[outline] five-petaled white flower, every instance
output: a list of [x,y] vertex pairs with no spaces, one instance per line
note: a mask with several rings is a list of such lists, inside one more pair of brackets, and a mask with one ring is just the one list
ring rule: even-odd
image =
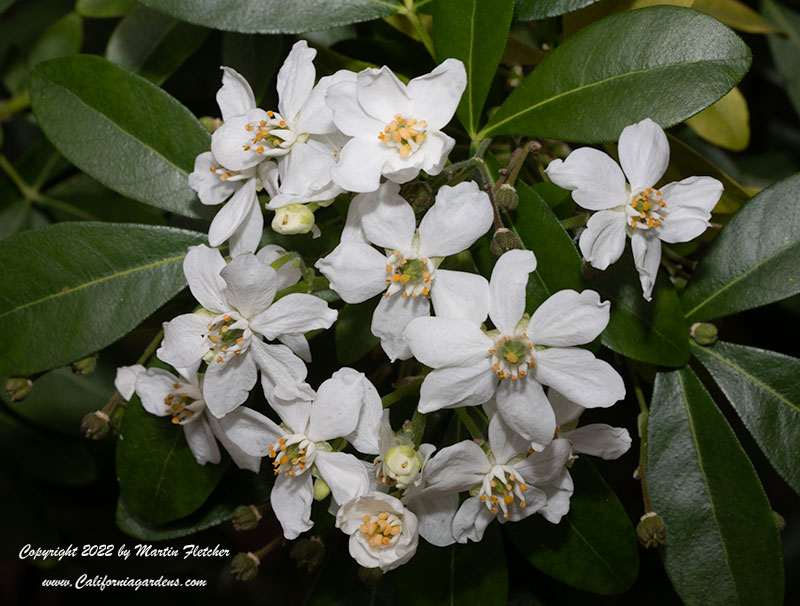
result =
[[344,503],[336,516],[336,526],[350,536],[349,549],[351,556],[361,565],[368,568],[379,568],[384,572],[392,570],[409,561],[415,553],[418,545],[418,521],[416,515],[405,507],[401,501],[394,497],[378,492],[370,492]]
[[582,255],[595,267],[602,270],[621,257],[627,235],[631,237],[633,255],[645,299],[650,300],[661,258],[661,242],[671,243],[686,242],[702,234],[709,224],[710,213],[722,194],[722,183],[710,177],[692,177],[655,189],[655,185],[663,176],[669,162],[669,143],[661,127],[649,118],[623,129],[619,142],[619,157],[622,168],[604,152],[586,147],[573,151],[564,162],[558,159],[551,162],[545,172],[556,185],[573,191],[572,197],[579,206],[595,212],[589,220],[579,242]]
[[[303,334],[312,330],[331,327],[338,313],[329,308],[326,302],[312,295],[298,293],[290,294],[273,303],[274,296],[282,283],[278,273],[254,254],[240,255],[227,264],[218,250],[201,245],[190,248],[184,262],[184,271],[192,293],[205,310],[200,312],[181,315],[166,324],[164,340],[157,353],[159,358],[177,368],[191,367],[202,359],[208,364],[204,377],[203,393],[206,404],[213,416],[222,417],[244,402],[255,383],[260,368],[265,396],[272,405],[277,400],[310,399],[314,392],[305,382],[306,366],[293,352],[292,348],[303,354],[308,352]],[[276,253],[274,249],[266,249],[258,254],[267,260]],[[280,340],[290,346],[265,343],[262,338]]]
[[[443,408],[484,404],[496,394],[498,412],[505,422],[541,450],[553,439],[556,427],[553,410],[544,393],[542,385],[552,386],[575,402],[586,407],[607,407],[625,396],[625,388],[621,377],[608,363],[597,359],[590,351],[573,346],[589,343],[603,331],[609,320],[609,302],[602,302],[595,291],[562,290],[549,297],[528,320],[525,314],[525,287],[529,273],[535,269],[536,261],[531,251],[513,250],[502,255],[493,269],[490,284],[480,276],[473,288],[435,307],[436,317],[414,319],[403,334],[418,361],[436,370],[426,376],[421,388],[419,412],[427,413]],[[497,330],[486,332],[480,328],[488,315]]]
[[[413,318],[430,314],[429,294],[434,304],[451,299],[455,290],[472,289],[481,278],[473,274],[437,269],[444,257],[466,250],[488,229],[492,221],[492,210],[487,194],[480,191],[474,182],[463,182],[453,187],[443,186],[437,194],[436,201],[422,219],[417,230],[414,210],[399,194],[399,185],[387,181],[374,193],[361,194],[352,201],[348,214],[349,229],[344,231],[341,242],[331,254],[317,262],[316,266],[331,281],[331,286],[347,303],[359,303],[385,291],[374,313],[371,328],[373,333],[380,338],[383,349],[392,360],[411,358],[411,351],[402,336],[403,329]],[[382,252],[377,251],[371,244],[384,248]]]
[[328,88],[326,102],[333,112],[333,120],[340,131],[351,138],[341,151],[338,164],[331,171],[333,181],[347,191],[370,192],[378,189],[382,175],[391,181],[402,183],[413,180],[421,169],[432,175],[440,173],[455,141],[440,131],[452,118],[466,85],[466,73],[463,64],[455,59],[447,59],[430,73],[413,79],[406,86],[385,66],[379,69],[369,68],[357,74],[356,78],[337,83]]

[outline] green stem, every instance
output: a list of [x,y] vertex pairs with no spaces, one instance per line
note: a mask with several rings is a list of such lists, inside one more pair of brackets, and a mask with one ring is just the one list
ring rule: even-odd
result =
[[40,205],[58,209],[59,209],[86,220],[99,220],[99,218],[92,214],[66,202],[52,198],[43,194],[35,193],[37,194],[31,199]]
[[641,411],[641,412],[648,413],[648,408],[638,376],[631,360],[627,358],[625,358],[626,365],[634,387],[634,392]]
[[314,292],[326,289],[329,287],[329,283],[327,279],[323,277],[315,277],[311,285],[304,281],[299,282],[292,286],[287,287],[277,292],[274,298],[273,302],[289,294],[298,293],[303,293],[310,294]]
[[5,121],[18,112],[28,109],[30,105],[30,95],[27,90],[5,101],[0,101],[0,121]]
[[588,213],[582,213],[582,214],[571,217],[560,221],[562,227],[566,230],[572,229],[584,226],[587,222],[589,217]]
[[504,227],[502,220],[499,214],[494,196],[493,187],[493,183],[484,160],[481,159],[478,166],[484,184],[489,185],[488,189],[484,189],[489,197],[493,212],[495,229],[500,229]]
[[475,423],[469,415],[469,414],[465,408],[457,408],[455,409],[460,421],[466,428],[469,432],[472,438],[476,440],[483,440],[483,436]]
[[4,155],[0,155],[0,168],[2,168],[23,196],[27,199],[32,199],[32,194],[37,193],[28,186],[13,166]]
[[268,554],[278,546],[283,540],[283,536],[279,534],[269,542],[269,543],[253,554],[255,556],[260,560],[261,559]]
[[648,489],[646,473],[647,449],[648,449],[647,434],[647,429],[649,413],[648,408],[641,385],[634,366],[630,359],[626,358],[626,363],[634,388],[634,392],[641,411],[638,417],[637,422],[640,440],[639,473],[641,484],[644,508],[646,513],[653,511]]
[[400,400],[410,395],[417,394],[425,377],[419,377],[404,384],[382,398],[382,404],[385,409]]
[[410,7],[406,7],[405,15],[419,36],[423,44],[430,55],[434,60],[436,59],[433,41],[425,28],[421,22],[412,2]]

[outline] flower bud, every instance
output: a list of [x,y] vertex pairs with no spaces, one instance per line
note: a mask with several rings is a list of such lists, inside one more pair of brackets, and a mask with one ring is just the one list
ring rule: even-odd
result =
[[315,218],[313,213],[306,205],[300,204],[291,204],[276,210],[271,224],[272,228],[275,232],[287,235],[302,234],[310,232],[314,226],[315,222]]
[[700,345],[707,346],[712,345],[717,341],[718,335],[718,330],[715,325],[708,323],[694,323],[690,329],[690,336]]
[[519,197],[515,188],[511,184],[503,183],[495,194],[495,200],[499,209],[504,209],[507,211],[512,211],[517,208]]
[[200,122],[207,131],[212,134],[222,125],[222,121],[218,118],[213,118],[209,116],[204,116],[198,119]]
[[231,564],[231,572],[238,581],[251,581],[258,573],[260,562],[259,558],[254,554],[249,552],[247,553],[240,553],[235,556]]
[[313,498],[317,501],[321,501],[328,497],[331,491],[329,485],[321,478],[316,478],[314,482],[313,489]]
[[109,416],[101,410],[97,410],[84,416],[81,425],[81,430],[87,439],[98,440],[104,437],[109,432]]
[[71,365],[73,373],[80,375],[88,374],[94,371],[97,365],[98,353],[94,353],[82,359],[72,363]]
[[776,511],[773,510],[772,513],[775,524],[779,532],[781,532],[785,529],[786,523],[785,518],[780,514]]
[[428,210],[432,205],[434,201],[434,195],[430,186],[427,182],[414,181],[401,186],[400,195],[411,205],[417,215],[421,214]]
[[320,566],[324,559],[326,554],[326,549],[320,537],[316,535],[308,539],[301,539],[294,545],[290,552],[290,557],[295,561],[298,568],[305,566],[309,572],[312,572]]
[[383,466],[384,475],[396,481],[397,488],[403,490],[413,483],[419,473],[422,466],[422,460],[420,456],[413,447],[403,445],[391,448],[384,457]]
[[520,248],[520,244],[516,234],[505,228],[499,228],[493,236],[490,245],[490,249],[492,253],[499,257],[507,251]]
[[666,535],[666,529],[663,520],[654,512],[648,512],[641,517],[636,529],[637,536],[641,544],[646,548],[653,548],[664,544]]
[[256,528],[262,516],[258,509],[255,505],[246,506],[242,505],[237,507],[233,512],[232,521],[235,530],[240,531],[247,531]]
[[18,402],[24,400],[30,392],[33,385],[32,380],[24,377],[11,377],[6,380],[5,385],[5,392],[8,398],[13,402]]

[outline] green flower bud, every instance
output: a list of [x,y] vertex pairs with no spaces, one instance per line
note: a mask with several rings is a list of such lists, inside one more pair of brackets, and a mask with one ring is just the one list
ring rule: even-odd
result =
[[254,554],[249,552],[247,553],[238,553],[233,559],[231,566],[231,572],[238,581],[250,581],[257,575],[260,564],[260,559]]
[[499,228],[494,234],[490,244],[490,249],[492,253],[499,257],[507,251],[520,248],[520,244],[516,234],[505,228]]
[[95,353],[82,359],[72,363],[71,365],[73,373],[81,375],[89,374],[95,370],[97,365],[98,353]]
[[84,416],[81,425],[81,430],[87,439],[98,440],[104,437],[109,432],[109,416],[101,410],[97,410]]
[[653,548],[665,544],[666,530],[663,520],[654,512],[648,512],[641,517],[636,529],[637,536],[641,544],[646,548]]
[[24,400],[30,392],[33,385],[32,380],[24,377],[11,377],[6,380],[5,385],[5,392],[8,398],[13,402],[18,402]]
[[328,497],[331,492],[329,485],[321,478],[316,478],[313,485],[313,498],[317,501],[321,501]]
[[786,522],[783,516],[776,511],[773,510],[772,513],[775,524],[780,533],[785,529]]
[[306,205],[300,204],[291,204],[276,210],[271,224],[272,228],[275,232],[287,235],[302,234],[310,232],[314,226],[315,222],[315,218],[313,213]]
[[315,535],[309,539],[301,539],[294,545],[290,552],[290,557],[295,561],[298,568],[305,566],[308,572],[312,572],[320,566],[324,559],[326,554],[326,550],[324,544],[319,536]]
[[242,505],[237,507],[233,512],[232,521],[235,530],[240,531],[246,531],[251,530],[257,527],[262,516],[258,509],[255,505],[246,506]]
[[700,345],[707,346],[712,345],[718,340],[718,330],[715,325],[708,323],[694,323],[690,329],[690,336]]
[[499,209],[504,209],[511,212],[517,208],[519,197],[515,188],[511,184],[503,183],[495,194],[495,200]]
[[413,447],[404,445],[392,447],[386,454],[383,461],[383,471],[386,476],[396,481],[397,488],[403,490],[413,483],[419,473],[422,466],[422,460],[420,456]]

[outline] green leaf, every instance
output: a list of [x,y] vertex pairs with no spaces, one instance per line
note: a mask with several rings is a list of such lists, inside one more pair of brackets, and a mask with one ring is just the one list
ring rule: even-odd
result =
[[203,506],[185,518],[160,526],[153,526],[143,522],[132,513],[122,498],[118,500],[116,512],[116,524],[124,533],[145,541],[160,541],[186,536],[221,524],[231,520],[234,509],[241,505],[259,505],[265,502],[269,495],[268,484],[257,475],[249,471],[237,469],[226,475]]
[[514,19],[517,21],[529,21],[538,20],[561,15],[577,10],[598,1],[599,0],[516,0],[514,12]]
[[787,33],[786,37],[771,33],[767,36],[769,47],[777,70],[783,80],[786,91],[793,106],[798,115],[800,115],[800,66],[800,14],[772,0],[762,0],[762,11],[769,21]]
[[[399,604],[411,604],[422,606],[436,606],[444,604],[480,604],[484,606],[505,606],[508,602],[508,573],[499,524],[493,523],[487,529],[481,543],[456,544],[446,548],[435,547],[420,539],[418,550],[410,562],[391,573],[392,595]],[[419,584],[421,578],[425,579],[424,591]]]
[[667,366],[682,366],[688,362],[690,356],[688,330],[686,326],[682,307],[675,289],[663,272],[659,272],[652,293],[652,301],[648,302],[643,297],[638,275],[631,254],[627,249],[620,260],[604,272],[597,272],[591,280],[591,287],[599,292],[603,299],[609,299],[612,303],[609,323],[602,335],[602,343],[614,351],[635,360]]
[[345,305],[339,313],[335,327],[335,344],[337,358],[341,364],[348,365],[356,362],[380,345],[380,339],[372,334],[371,328],[372,318],[377,303],[376,299],[361,303]]
[[648,423],[647,481],[653,508],[666,524],[666,544],[662,552],[665,567],[673,585],[683,601],[688,604],[752,604],[767,605],[783,603],[783,570],[780,541],[771,508],[753,467],[726,421],[693,371],[687,368],[657,375]]
[[99,57],[84,55],[48,61],[36,67],[31,74],[31,103],[39,125],[61,153],[77,166],[108,187],[126,196],[169,211],[191,217],[209,216],[188,184],[188,175],[193,169],[195,157],[210,148],[210,135],[186,108],[165,92],[143,78],[130,73]]
[[288,3],[284,0],[260,0],[256,2],[249,0],[140,0],[144,5],[184,21],[220,30],[247,33],[298,33],[329,29],[336,26],[362,22],[387,16],[397,11],[402,6],[389,0],[310,0],[300,3]]
[[36,42],[28,58],[28,67],[32,68],[39,63],[46,60],[77,54],[81,48],[83,36],[82,21],[81,17],[75,13],[69,13],[44,30]]
[[198,49],[209,35],[210,30],[181,22],[141,6],[135,6],[119,23],[109,38],[105,54],[106,59],[125,69],[137,73],[157,85],[162,83]]
[[119,17],[124,15],[136,5],[136,0],[77,0],[75,6],[75,10],[84,17],[93,18],[106,18]]
[[721,341],[710,347],[693,346],[693,353],[708,370],[774,467],[793,489],[800,495],[800,469],[797,464],[799,458],[798,441],[800,434],[800,386],[796,380],[800,375],[800,359],[764,350],[727,343]]
[[120,430],[116,452],[116,472],[120,487],[120,495],[131,512],[147,525],[160,526],[187,516],[200,508],[220,481],[227,466],[227,458],[220,464],[198,465],[186,441],[183,428],[170,423],[168,419],[149,414],[141,405],[138,398],[134,396],[127,406]]
[[582,260],[570,236],[561,225],[541,193],[543,183],[532,188],[519,181],[516,186],[519,197],[515,227],[526,248],[533,251],[537,260],[537,268],[529,277],[526,290],[526,309],[530,311],[535,309],[554,293],[564,289],[582,290],[584,284],[581,274]]
[[618,498],[589,461],[582,457],[576,461],[570,472],[574,479],[575,491],[571,499],[569,513],[557,524],[552,524],[540,516],[535,515],[508,527],[508,536],[519,551],[537,568],[546,574],[564,583],[583,590],[606,595],[622,593],[632,586],[638,574],[639,562],[637,541],[630,521]]
[[776,31],[762,16],[739,0],[693,0],[692,8],[710,15],[732,28],[749,33],[772,33]]
[[726,149],[737,151],[741,151],[747,148],[750,138],[749,113],[746,100],[738,88],[734,87],[731,91],[715,103],[686,121],[687,125],[704,139]]
[[465,66],[467,77],[467,86],[457,110],[458,118],[473,139],[478,128],[482,110],[505,48],[513,11],[513,0],[494,0],[488,3],[480,0],[437,0],[433,7],[434,41],[437,60],[441,62],[450,57],[461,60]]
[[703,259],[699,263],[681,298],[687,320],[694,322],[717,318],[786,298],[800,292],[800,266],[797,261],[800,250],[800,207],[797,203],[797,192],[800,187],[800,172],[771,186],[754,197],[747,205],[737,212],[712,243]]
[[[173,228],[88,222],[84,223],[62,223],[18,234],[0,242],[0,258],[4,259],[3,275],[0,279],[0,327],[4,336],[4,352],[0,362],[0,375],[25,375],[64,365],[105,347],[127,333],[186,285],[181,265],[188,246],[203,243],[206,235]],[[32,268],[36,270],[36,280],[30,279]]]
[[711,17],[680,7],[658,6],[612,15],[580,31],[557,47],[511,94],[480,133],[478,138],[503,134],[519,134],[581,142],[600,142],[616,140],[624,127],[648,117],[665,127],[678,123],[708,106],[732,89],[748,70],[751,56],[748,48],[733,32]]

